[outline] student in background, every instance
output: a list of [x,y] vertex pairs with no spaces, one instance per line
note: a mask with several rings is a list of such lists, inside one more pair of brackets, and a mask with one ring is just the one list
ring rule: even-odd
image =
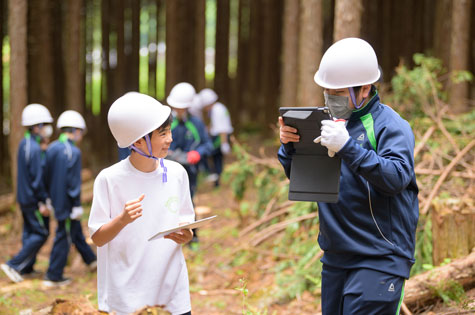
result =
[[229,112],[223,103],[218,102],[218,95],[211,89],[207,88],[200,91],[198,95],[201,103],[201,106],[207,114],[210,122],[209,131],[213,145],[213,149],[211,153],[211,158],[213,162],[213,167],[209,179],[215,183],[215,186],[219,186],[219,181],[223,168],[224,156],[231,153],[230,137],[234,130],[232,126]]
[[167,103],[172,107],[173,113],[173,120],[171,126],[173,141],[170,148],[169,158],[178,162],[184,166],[188,174],[190,183],[190,190],[192,199],[196,190],[198,170],[198,163],[212,152],[212,143],[209,137],[204,124],[200,119],[189,114],[188,110],[193,104],[196,93],[192,85],[183,81],[173,87],[167,99]]
[[80,200],[81,186],[81,152],[77,145],[81,140],[86,130],[86,125],[82,116],[77,111],[67,110],[60,115],[57,122],[57,128],[61,130],[59,138],[51,144],[46,153],[45,180],[49,195],[53,204],[57,227],[48,270],[43,283],[46,286],[57,286],[70,284],[70,279],[63,276],[71,243],[73,243],[84,261],[92,272],[96,267],[96,256],[85,240],[80,221],[83,211]]
[[24,276],[37,274],[33,268],[36,261],[37,254],[47,239],[49,234],[49,220],[50,210],[47,206],[47,194],[44,186],[43,171],[43,167],[44,153],[39,144],[45,139],[50,137],[52,133],[52,128],[50,124],[54,121],[49,111],[46,107],[40,104],[30,104],[25,107],[22,113],[22,119],[21,123],[26,129],[25,136],[19,145],[17,157],[17,200],[21,208],[23,220],[22,249],[10,260],[6,264],[2,264],[1,268],[12,282],[22,282]]

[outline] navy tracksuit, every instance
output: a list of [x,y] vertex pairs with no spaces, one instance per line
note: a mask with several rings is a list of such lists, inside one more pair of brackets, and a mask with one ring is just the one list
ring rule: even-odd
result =
[[49,217],[45,217],[40,214],[38,207],[38,202],[45,202],[47,194],[44,185],[43,178],[44,154],[41,149],[39,143],[41,139],[40,136],[31,134],[27,131],[24,138],[20,143],[17,158],[17,200],[21,208],[23,219],[22,248],[17,255],[7,262],[10,267],[22,274],[32,273],[37,254],[42,246],[47,240],[49,233]]
[[61,134],[58,140],[51,144],[46,152],[45,177],[45,182],[54,208],[55,216],[58,222],[54,243],[50,258],[50,264],[47,273],[47,278],[54,281],[58,281],[62,279],[71,243],[75,245],[86,264],[89,264],[96,260],[96,256],[85,240],[79,220],[71,220],[70,215],[73,207],[80,206],[81,174],[81,152],[65,134]]
[[[213,148],[213,144],[210,139],[204,124],[199,118],[189,115],[186,120],[180,120],[175,117],[174,118],[171,126],[173,141],[170,146],[170,150],[173,151],[180,150],[186,153],[193,150],[197,151],[200,155],[202,160],[206,158],[206,156],[210,155]],[[184,163],[183,165],[189,177],[190,189],[192,198],[196,190],[198,170],[198,164],[192,165]]]
[[[337,154],[342,158],[339,199],[337,203],[318,203],[320,225],[319,244],[324,252],[322,278],[322,306],[323,314],[394,314],[398,312],[402,296],[404,279],[408,278],[414,261],[415,235],[418,218],[418,188],[416,182],[413,157],[415,140],[410,125],[388,106],[381,104],[377,92],[373,91],[373,97],[365,107],[352,113],[347,125],[350,138]],[[291,143],[279,147],[278,158],[289,177],[293,147]]]

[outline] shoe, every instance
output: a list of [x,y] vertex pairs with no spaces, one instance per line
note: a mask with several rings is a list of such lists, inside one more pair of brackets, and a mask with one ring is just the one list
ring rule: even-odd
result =
[[26,279],[28,279],[39,278],[42,274],[43,273],[36,270],[31,270],[33,271],[22,273],[21,272],[21,276]]
[[219,175],[215,173],[211,173],[213,174],[208,175],[205,180],[207,182],[213,182],[215,183],[218,179],[219,181]]
[[14,269],[8,265],[6,264],[1,264],[1,266],[0,266],[3,271],[8,277],[12,282],[17,283],[22,282],[23,280],[22,276]]
[[43,281],[43,286],[48,287],[60,287],[65,286],[71,283],[71,279],[69,278],[62,278],[58,280],[51,280],[47,277],[45,277]]
[[97,269],[97,260],[94,260],[94,261],[87,265],[87,267],[90,273],[91,272],[95,272]]

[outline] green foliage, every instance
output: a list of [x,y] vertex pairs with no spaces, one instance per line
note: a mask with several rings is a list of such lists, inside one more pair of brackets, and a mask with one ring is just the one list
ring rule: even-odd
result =
[[247,286],[248,281],[242,278],[238,281],[240,282],[240,286],[235,288],[235,290],[241,292],[242,300],[242,308],[243,306],[242,313],[244,315],[267,315],[268,313],[266,309],[264,310],[260,310],[255,307],[252,306],[248,301],[249,289],[248,291]]
[[418,273],[429,270],[434,269],[432,255],[433,250],[432,241],[432,222],[430,214],[429,215],[419,217],[418,226],[416,232],[416,236],[415,263],[411,270],[411,276]]
[[436,295],[442,299],[444,303],[449,304],[454,302],[457,304],[463,304],[467,301],[467,297],[464,290],[462,285],[457,282],[453,280],[445,280],[447,281],[442,281],[438,283],[435,287],[431,287],[435,295]]
[[[440,105],[438,101],[447,102],[447,93],[444,91],[442,78],[447,77],[447,71],[444,67],[441,60],[419,53],[414,55],[413,58],[415,65],[413,69],[410,69],[404,65],[401,65],[396,68],[396,74],[391,81],[393,94],[388,95],[388,100],[392,103],[401,105],[402,109],[407,111],[417,116],[424,116],[428,108]],[[467,71],[454,71],[448,75],[454,83],[458,83],[473,80],[473,75]]]

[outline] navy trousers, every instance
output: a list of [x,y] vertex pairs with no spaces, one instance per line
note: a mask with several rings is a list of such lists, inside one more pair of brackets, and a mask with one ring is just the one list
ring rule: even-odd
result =
[[50,262],[47,274],[48,279],[55,281],[62,280],[64,269],[66,265],[71,243],[75,245],[85,263],[88,264],[96,260],[96,256],[90,247],[86,242],[83,234],[81,225],[79,220],[71,220],[67,219],[67,220],[58,221],[53,247],[50,257]]
[[33,270],[33,266],[36,261],[37,254],[46,241],[49,235],[49,217],[45,217],[40,214],[37,207],[33,207],[21,206],[23,220],[22,249],[17,253],[18,254],[6,263],[21,274],[31,273]]
[[345,269],[333,268],[323,264],[322,275],[322,311],[323,315],[347,315],[351,314],[372,315],[398,315],[403,297],[405,279],[401,277],[369,269]]

